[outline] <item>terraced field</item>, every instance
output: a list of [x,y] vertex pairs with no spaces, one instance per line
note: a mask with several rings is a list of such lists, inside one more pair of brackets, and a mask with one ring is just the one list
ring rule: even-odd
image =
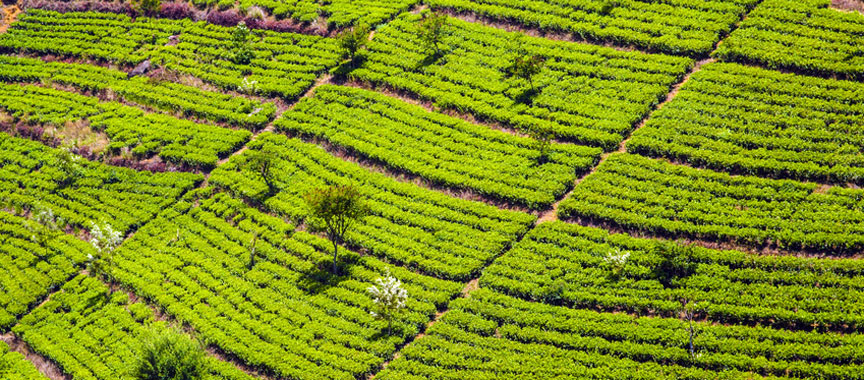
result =
[[[864,84],[864,13],[834,8],[830,0],[366,0],[362,1],[196,0],[189,2],[20,2],[0,26],[0,379],[206,379],[210,380],[341,379],[864,379]],[[327,215],[349,215],[347,225]],[[185,378],[168,368],[194,371]]]

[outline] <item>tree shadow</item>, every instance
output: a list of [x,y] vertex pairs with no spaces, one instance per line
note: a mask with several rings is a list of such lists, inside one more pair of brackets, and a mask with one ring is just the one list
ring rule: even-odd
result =
[[297,281],[296,286],[303,291],[310,295],[317,295],[325,292],[332,287],[338,287],[341,282],[349,280],[352,267],[359,265],[358,262],[359,257],[353,256],[346,256],[340,258],[337,263],[337,273],[332,273],[332,262],[328,260],[321,260],[312,271],[307,272],[303,272]]
[[416,66],[415,65],[415,70],[418,70],[424,68],[433,64],[444,64],[448,61],[445,58],[447,52],[441,52],[440,54],[436,53],[429,54],[425,58],[418,62]]
[[514,102],[522,104],[530,105],[533,103],[533,99],[540,93],[539,89],[533,88],[529,88],[524,90],[518,94],[513,98]]

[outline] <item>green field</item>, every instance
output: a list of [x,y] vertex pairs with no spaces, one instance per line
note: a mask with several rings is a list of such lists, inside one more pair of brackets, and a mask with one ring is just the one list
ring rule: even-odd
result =
[[864,380],[864,31],[864,5],[855,1],[791,0],[219,0],[78,3],[52,0],[0,6],[0,183],[0,379],[126,380],[163,379],[250,380],[500,380],[523,379]]

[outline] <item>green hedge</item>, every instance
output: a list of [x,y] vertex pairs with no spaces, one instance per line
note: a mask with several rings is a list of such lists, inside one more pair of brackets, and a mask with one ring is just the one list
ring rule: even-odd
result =
[[[336,184],[357,186],[372,211],[346,238],[349,244],[366,249],[370,254],[388,259],[437,277],[458,280],[466,280],[477,274],[483,266],[526,232],[537,218],[531,214],[502,210],[486,204],[456,198],[409,183],[397,181],[385,175],[341,159],[314,145],[273,133],[263,133],[250,143],[246,152],[236,156],[212,172],[209,183],[245,198],[262,202],[268,209],[291,218],[299,225],[309,213],[302,197],[310,190]],[[263,149],[274,157],[272,173],[276,192],[272,196],[260,174],[246,170],[244,163],[250,153]]]
[[434,183],[458,189],[467,189],[487,197],[539,209],[548,207],[571,188],[577,174],[584,173],[598,162],[601,150],[569,144],[550,144],[547,161],[542,161],[535,141],[466,122],[460,119],[426,111],[420,107],[366,90],[336,86],[321,86],[316,89],[314,97],[305,98],[275,123],[277,129],[325,139],[331,143],[344,147],[378,161],[399,172],[406,172],[420,176]]
[[864,182],[864,160],[859,149],[864,143],[864,133],[858,126],[864,124],[864,84],[794,75],[727,63],[711,63],[693,75],[672,101],[653,114],[644,127],[635,132],[627,145],[628,152],[669,158],[695,166],[705,166],[718,170],[742,174],[843,184]]
[[744,176],[734,176],[709,170],[692,168],[621,152],[611,156],[599,166],[596,172],[586,177],[560,205],[558,212],[561,217],[581,217],[607,222],[630,229],[674,237],[692,237],[760,247],[766,245],[791,250],[807,249],[835,254],[858,253],[864,246],[864,190],[835,187],[820,189],[820,184]]
[[580,39],[610,43],[627,46],[634,45],[641,48],[664,53],[695,56],[708,54],[716,43],[747,10],[756,4],[758,0],[685,0],[660,2],[640,0],[621,1],[603,0],[554,1],[528,0],[427,0],[432,8],[440,8],[461,12],[468,12],[495,19],[516,23],[546,31],[571,33]]
[[[695,265],[693,275],[673,279],[665,286],[656,275],[662,260],[657,251],[679,244],[660,240],[633,238],[626,234],[611,234],[603,230],[555,222],[542,224],[533,230],[511,250],[485,269],[480,281],[483,287],[528,300],[556,303],[598,310],[621,310],[633,313],[677,317],[682,309],[681,299],[698,302],[699,315],[717,323],[771,326],[779,328],[848,331],[864,331],[864,301],[863,292],[864,259],[813,259],[790,256],[764,256],[748,254],[738,251],[722,251],[693,247],[687,259]],[[617,278],[603,257],[620,252],[630,254]]]
[[774,69],[786,69],[813,75],[846,78],[861,81],[864,77],[864,16],[856,12],[844,12],[828,8],[830,0],[766,0],[757,7],[716,51],[714,56],[725,61],[759,65]]
[[[294,232],[293,225],[249,206],[225,193],[205,194],[197,193],[195,204],[182,202],[142,228],[117,251],[116,272],[119,281],[178,320],[193,327],[204,341],[239,359],[249,366],[286,378],[353,378],[372,373],[409,338],[419,333],[439,309],[461,290],[462,284],[416,274],[402,268],[389,265],[371,256],[362,256],[347,250],[340,250],[340,276],[331,275],[332,247],[328,241],[304,232]],[[370,316],[373,304],[367,289],[388,270],[402,282],[409,295],[405,312],[396,318],[393,336],[387,336],[387,323]],[[249,252],[254,239],[256,256],[254,264],[250,269]]]
[[[471,114],[478,119],[502,124],[519,129],[536,126],[550,129],[560,138],[602,148],[608,151],[615,150],[623,139],[650,110],[665,97],[672,85],[681,79],[694,62],[689,58],[621,51],[605,47],[537,38],[450,18],[444,28],[442,43],[442,57],[435,58],[420,40],[416,31],[421,15],[405,14],[378,30],[368,47],[368,58],[350,76],[376,84],[393,88],[432,102],[438,107]],[[543,70],[532,78],[538,94],[531,95],[531,87],[526,80],[506,75],[506,71],[520,48],[545,59]]]
[[[15,326],[14,332],[36,352],[55,362],[65,373],[76,379],[109,380],[131,378],[133,368],[139,356],[139,341],[150,329],[167,329],[165,322],[156,322],[152,310],[145,304],[131,301],[125,292],[116,292],[107,299],[107,287],[95,278],[79,275],[63,286],[61,292],[53,294],[50,300],[23,318],[20,324]],[[205,360],[205,374],[201,380],[252,380],[253,378],[232,365],[208,356]]]

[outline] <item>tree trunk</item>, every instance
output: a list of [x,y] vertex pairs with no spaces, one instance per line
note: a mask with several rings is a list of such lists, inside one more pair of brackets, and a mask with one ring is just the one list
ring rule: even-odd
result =
[[388,318],[388,336],[391,336],[392,334],[392,318]]
[[333,259],[332,267],[332,271],[334,275],[337,274],[337,261],[338,245],[336,239],[332,239],[332,240],[334,248]]

